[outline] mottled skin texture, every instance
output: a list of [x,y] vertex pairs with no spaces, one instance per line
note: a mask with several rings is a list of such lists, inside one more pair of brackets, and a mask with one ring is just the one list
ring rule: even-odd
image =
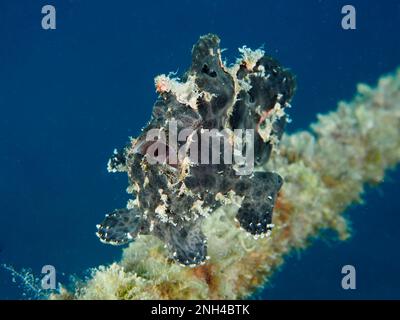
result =
[[[154,106],[151,120],[137,139],[123,150],[114,154],[109,163],[109,170],[114,171],[127,172],[135,203],[128,209],[119,209],[108,215],[98,228],[98,236],[104,242],[114,244],[124,244],[142,234],[151,234],[161,239],[169,249],[171,258],[184,265],[196,265],[203,262],[207,256],[207,243],[200,227],[205,216],[223,204],[219,195],[226,196],[232,193],[241,197],[242,201],[237,217],[241,227],[253,235],[262,235],[270,229],[273,207],[278,192],[282,184],[282,179],[277,173],[267,172],[255,172],[250,175],[238,175],[232,164],[208,164],[174,165],[149,163],[146,154],[149,144],[146,140],[146,134],[151,129],[167,128],[171,120],[177,121],[178,131],[185,128],[199,129],[252,129],[256,131],[254,144],[256,165],[263,164],[268,161],[273,145],[272,140],[277,141],[282,135],[286,121],[285,115],[274,120],[269,140],[265,140],[258,134],[261,117],[274,107],[278,101],[284,108],[292,97],[295,85],[292,75],[271,58],[266,56],[261,57],[250,70],[244,63],[235,69],[228,69],[221,61],[218,36],[212,35],[202,36],[193,48],[191,69],[183,76],[182,83],[194,79],[199,94],[194,108],[182,102],[174,91],[162,91]],[[247,82],[250,86],[238,87],[238,80]],[[160,207],[164,209],[162,217],[157,212]],[[179,149],[185,142],[178,142]]]

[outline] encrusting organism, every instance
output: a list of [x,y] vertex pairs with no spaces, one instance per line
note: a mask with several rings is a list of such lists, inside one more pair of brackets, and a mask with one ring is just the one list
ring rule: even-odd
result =
[[[385,170],[395,167],[400,160],[400,69],[393,74],[381,77],[376,87],[372,88],[364,84],[359,84],[356,96],[351,102],[340,102],[337,110],[318,116],[318,121],[311,126],[311,130],[282,135],[278,148],[267,157],[259,159],[263,172],[278,172],[284,182],[276,198],[272,220],[273,227],[270,237],[256,238],[248,231],[238,227],[237,216],[242,204],[240,195],[231,193],[220,199],[223,204],[202,219],[201,231],[207,239],[207,249],[210,259],[191,268],[182,266],[170,257],[170,250],[165,247],[164,239],[153,235],[142,235],[124,249],[122,259],[109,265],[93,268],[90,277],[83,282],[76,284],[71,292],[62,287],[59,294],[51,295],[51,299],[236,299],[248,297],[268,281],[273,273],[283,262],[286,255],[293,250],[305,248],[323,229],[331,229],[337,232],[340,240],[346,240],[350,234],[348,223],[343,214],[349,205],[360,202],[365,184],[376,185],[384,180]],[[161,76],[156,79],[157,89],[163,96],[167,91],[187,93],[179,96],[190,105],[196,101],[191,95],[196,85],[191,82],[186,86],[181,82]],[[244,47],[242,51],[242,63],[238,63],[236,74],[247,74],[257,63],[263,54]],[[109,167],[115,170],[126,170],[126,153],[116,153]],[[224,72],[209,61],[205,70],[213,79],[214,72]],[[234,90],[247,87],[247,93],[249,84],[245,77],[234,83]],[[291,94],[290,90],[284,99],[288,101]],[[160,103],[165,106],[162,98]]]

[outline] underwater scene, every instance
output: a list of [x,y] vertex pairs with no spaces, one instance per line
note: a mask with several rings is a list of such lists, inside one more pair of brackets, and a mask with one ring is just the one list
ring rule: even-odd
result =
[[361,299],[400,300],[400,170],[400,0],[332,0],[166,1],[0,0],[0,8],[0,264],[0,300],[357,300]]

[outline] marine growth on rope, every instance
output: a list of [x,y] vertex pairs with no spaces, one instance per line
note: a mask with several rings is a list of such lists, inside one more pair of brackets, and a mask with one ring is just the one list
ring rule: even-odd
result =
[[[273,149],[277,146],[287,121],[285,113],[295,89],[294,77],[275,60],[267,55],[260,49],[253,51],[245,47],[239,49],[241,56],[234,64],[228,66],[221,60],[220,39],[215,35],[209,34],[200,38],[193,48],[191,68],[180,79],[165,75],[156,76],[155,83],[159,96],[154,106],[151,119],[138,138],[134,139],[123,149],[115,151],[108,164],[109,172],[126,172],[129,179],[128,191],[133,195],[126,208],[112,211],[98,227],[97,235],[102,242],[119,245],[127,243],[141,235],[151,234],[162,240],[168,248],[171,258],[184,265],[198,265],[207,259],[207,240],[202,231],[202,221],[217,208],[238,199],[237,203],[240,207],[236,217],[241,228],[252,235],[261,236],[268,234],[272,227],[271,223],[274,203],[282,184],[282,178],[275,172],[257,171],[257,167],[267,162]],[[243,143],[238,134],[244,132],[247,137]],[[206,132],[212,141],[203,138]],[[239,158],[245,161],[232,161]]]

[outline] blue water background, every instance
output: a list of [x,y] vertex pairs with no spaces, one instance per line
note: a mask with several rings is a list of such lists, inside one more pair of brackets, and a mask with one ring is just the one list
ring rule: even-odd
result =
[[[128,184],[126,175],[112,175],[106,172],[106,163],[114,148],[123,146],[130,136],[136,136],[149,118],[155,98],[153,79],[155,75],[172,71],[183,72],[190,65],[190,49],[200,35],[212,32],[221,36],[225,57],[232,62],[242,44],[254,48],[264,44],[266,52],[276,57],[297,75],[298,89],[290,112],[293,122],[287,127],[290,132],[307,128],[316,118],[316,114],[335,109],[338,99],[351,100],[358,82],[374,83],[381,74],[393,71],[400,63],[400,8],[399,1],[352,0],[348,1],[286,0],[236,1],[82,1],[0,0],[0,262],[13,265],[17,270],[28,266],[39,277],[42,265],[49,264],[56,266],[59,281],[67,281],[70,274],[84,275],[84,270],[119,259],[122,249],[101,244],[95,236],[95,226],[108,211],[125,205],[128,197],[124,190]],[[292,254],[266,287],[254,296],[259,299],[310,299],[400,298],[400,251],[398,247],[400,218],[399,170],[389,173],[383,184],[367,192],[365,205],[352,207],[347,212],[353,222],[354,233],[350,241],[343,243],[336,242],[330,233],[325,234],[306,251]],[[13,282],[8,272],[0,269],[0,299],[23,299],[21,289]],[[340,26],[342,5],[351,3],[357,8],[357,31],[343,31]],[[46,4],[56,5],[57,13],[57,29],[50,31],[41,30],[41,7]],[[357,270],[357,290],[341,290],[341,266],[353,264]]]

